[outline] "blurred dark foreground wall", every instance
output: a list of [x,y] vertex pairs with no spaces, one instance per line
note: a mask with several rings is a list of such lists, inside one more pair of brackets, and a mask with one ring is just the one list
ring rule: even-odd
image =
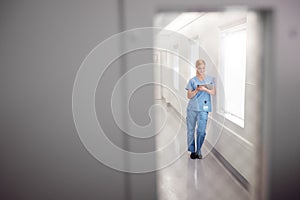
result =
[[218,0],[208,1],[123,1],[119,0],[101,1],[88,0],[84,1],[75,0],[47,1],[28,0],[26,1],[1,1],[0,10],[0,77],[1,98],[0,111],[1,134],[0,143],[0,199],[6,200],[65,199],[89,199],[156,199],[156,180],[155,173],[137,174],[130,174],[119,172],[99,163],[84,147],[77,134],[72,115],[72,92],[75,76],[84,58],[96,45],[110,36],[126,29],[151,25],[154,13],[159,10],[178,9],[185,11],[192,10],[196,8],[211,9],[229,5],[239,5],[248,4],[249,7],[272,11],[272,18],[269,25],[274,29],[270,34],[272,45],[268,67],[264,72],[265,82],[263,127],[264,139],[264,177],[265,185],[261,199],[299,199],[300,150],[299,146],[300,136],[298,127],[300,112],[300,94],[299,89],[300,59],[298,51],[300,45],[299,0],[277,1],[268,0],[262,1],[254,0],[250,2],[242,1],[222,1]]

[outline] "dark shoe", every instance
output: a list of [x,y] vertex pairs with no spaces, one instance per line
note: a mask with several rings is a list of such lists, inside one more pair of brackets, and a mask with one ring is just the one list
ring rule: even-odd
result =
[[196,159],[197,158],[197,154],[193,152],[193,153],[190,154],[190,158],[192,159]]
[[197,154],[197,159],[202,159],[202,154],[198,155]]

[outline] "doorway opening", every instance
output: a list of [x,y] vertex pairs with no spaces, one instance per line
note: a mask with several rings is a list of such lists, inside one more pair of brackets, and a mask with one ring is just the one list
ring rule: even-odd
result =
[[[162,30],[154,37],[154,50],[153,62],[159,66],[154,69],[154,79],[157,84],[154,93],[155,101],[165,108],[165,121],[164,127],[157,127],[160,131],[156,138],[157,149],[169,145],[169,154],[158,155],[157,163],[164,162],[168,156],[177,156],[177,160],[166,167],[158,171],[157,182],[159,199],[192,199],[201,196],[205,199],[235,199],[256,199],[260,185],[259,177],[261,165],[259,157],[261,146],[261,124],[262,114],[261,110],[262,94],[262,75],[263,68],[262,57],[265,50],[262,46],[265,20],[262,13],[238,9],[219,12],[163,12],[157,13],[154,19],[154,26]],[[187,84],[196,74],[196,68],[195,64],[198,59],[203,59],[206,63],[206,74],[214,78],[216,93],[212,98],[212,110],[209,114],[206,130],[206,136],[203,145],[203,160],[191,160],[187,151],[187,144],[186,109],[190,101],[187,97]],[[157,120],[163,120],[158,115]],[[170,140],[177,141],[170,144]]]

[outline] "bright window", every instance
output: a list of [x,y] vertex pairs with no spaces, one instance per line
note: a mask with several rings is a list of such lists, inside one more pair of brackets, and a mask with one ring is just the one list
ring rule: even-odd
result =
[[225,117],[230,120],[242,127],[244,127],[244,121],[245,99],[245,86],[246,64],[246,24],[244,24],[229,28],[221,31],[221,65],[222,71],[225,96],[225,102],[221,106],[222,110],[225,114]]

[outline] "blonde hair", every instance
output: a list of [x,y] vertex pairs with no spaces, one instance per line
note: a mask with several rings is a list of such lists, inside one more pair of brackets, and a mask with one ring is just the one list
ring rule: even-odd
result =
[[[202,59],[198,59],[195,64],[196,68],[197,68],[198,65],[204,64],[206,67],[206,62]],[[199,73],[197,69],[196,70],[196,75],[199,75]]]

